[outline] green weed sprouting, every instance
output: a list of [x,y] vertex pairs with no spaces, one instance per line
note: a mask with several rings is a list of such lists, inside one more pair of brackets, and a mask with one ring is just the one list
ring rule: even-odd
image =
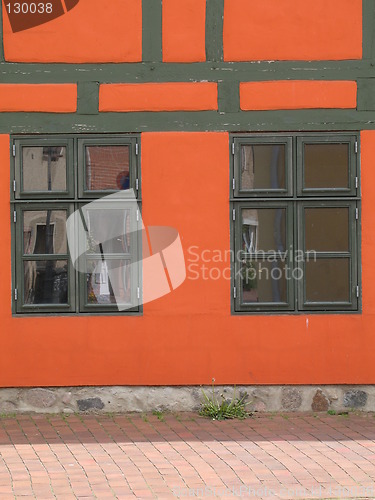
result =
[[210,398],[202,388],[204,400],[201,404],[199,412],[200,415],[216,420],[235,419],[233,418],[244,419],[251,415],[246,409],[246,406],[252,402],[245,402],[247,394],[246,394],[241,398],[236,398],[236,386],[234,386],[232,399],[229,402],[222,393],[220,396],[221,400],[220,402],[215,395],[214,377],[212,380],[212,395]]

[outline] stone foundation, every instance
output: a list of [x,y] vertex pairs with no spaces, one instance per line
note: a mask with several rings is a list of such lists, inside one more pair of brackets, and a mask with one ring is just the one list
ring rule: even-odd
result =
[[[124,386],[104,387],[24,388],[0,388],[0,414],[6,414],[28,412],[46,413],[99,412],[135,412],[170,411],[174,412],[197,411],[203,399],[202,388],[195,386],[154,386],[148,387]],[[244,397],[251,403],[247,406],[250,411],[265,412],[285,412],[302,411],[325,412],[329,410],[340,412],[352,410],[375,411],[375,385],[356,386],[340,385],[330,385],[328,386],[240,386],[236,388],[236,397]],[[215,386],[215,394],[219,400],[222,394],[225,399],[232,398],[234,386]],[[212,396],[212,387],[202,387],[208,396]]]

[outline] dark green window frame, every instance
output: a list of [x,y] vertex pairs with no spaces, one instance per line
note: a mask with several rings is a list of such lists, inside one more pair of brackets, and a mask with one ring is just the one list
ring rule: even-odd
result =
[[[231,169],[230,174],[230,203],[232,270],[231,310],[233,314],[265,313],[269,314],[342,313],[361,312],[360,210],[360,181],[359,134],[347,133],[319,133],[247,134],[232,134],[230,140]],[[244,146],[262,146],[264,145],[283,145],[285,152],[285,172],[283,189],[268,187],[243,189],[242,180],[245,150]],[[312,188],[305,185],[305,145],[338,145],[347,151],[348,164],[346,185]],[[305,248],[305,214],[310,210],[325,209],[338,210],[347,215],[348,247],[340,250],[325,249],[313,251]],[[264,209],[273,209],[279,212],[285,211],[285,239],[283,245],[284,252],[259,249],[244,250],[244,213]],[[324,266],[325,262],[321,259],[329,259],[330,263],[347,272],[347,299],[336,299],[309,300],[306,281],[309,275],[305,273],[308,266],[310,274],[314,271],[314,263]],[[269,267],[282,269],[286,264],[289,268],[291,279],[285,279],[282,294],[270,301],[259,301],[255,298],[248,299],[251,287],[256,288],[259,282],[260,272],[254,283],[244,277],[250,268],[260,269],[260,264],[269,260]],[[259,228],[253,229],[257,241]],[[295,280],[294,275],[303,277]]]
[[[12,286],[13,292],[12,313],[16,315],[35,314],[130,314],[142,314],[141,298],[142,294],[141,287],[142,279],[140,261],[142,242],[140,227],[141,192],[140,145],[140,134],[134,134],[68,134],[66,135],[26,136],[12,136],[11,141],[11,155],[13,160],[11,164],[12,274]],[[115,304],[96,304],[88,303],[87,296],[86,274],[75,270],[72,264],[67,245],[65,253],[27,253],[24,247],[25,236],[24,221],[24,213],[38,211],[50,213],[66,211],[66,219],[75,211],[94,201],[110,194],[116,193],[119,189],[111,189],[90,191],[86,189],[84,181],[86,175],[85,146],[127,146],[129,153],[129,188],[133,189],[136,199],[129,199],[130,225],[130,249],[116,254],[105,255],[108,261],[126,261],[130,264],[138,263],[130,279],[130,307],[120,312]],[[24,189],[23,180],[23,147],[36,148],[66,148],[66,189],[53,190]],[[64,303],[27,303],[25,292],[25,266],[31,267],[33,272],[39,267],[53,266],[57,261],[68,263],[64,268],[64,278],[68,284],[67,299]],[[101,259],[102,255],[94,253],[87,258],[94,261]],[[105,204],[108,209],[117,207],[113,200]],[[127,194],[125,189],[122,194]]]

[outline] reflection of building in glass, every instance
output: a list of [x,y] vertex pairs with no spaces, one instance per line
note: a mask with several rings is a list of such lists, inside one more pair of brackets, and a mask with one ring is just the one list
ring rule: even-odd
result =
[[130,260],[110,260],[88,260],[87,265],[86,285],[87,289],[87,299],[89,304],[115,304],[120,303],[125,304],[131,302],[131,285],[130,264]]
[[66,210],[42,210],[38,211],[26,210],[23,213],[24,250],[24,254],[67,254],[66,226]]
[[[285,189],[285,150],[283,145],[269,145],[255,144],[241,146],[241,191],[267,191],[281,189]],[[285,234],[286,213],[284,208],[263,208],[242,208],[242,250],[252,259],[257,252],[285,252],[286,243]],[[286,300],[286,283],[283,269],[276,261],[270,265],[270,262],[248,260],[244,263],[243,292],[243,302],[277,302]]]
[[112,190],[129,189],[129,146],[87,146],[85,149],[86,153],[86,185],[88,190]]
[[[23,238],[25,255],[63,255],[67,253],[66,227],[66,210],[42,210],[38,211],[24,210],[23,215]],[[67,267],[67,261],[54,259],[50,260],[29,260],[24,262],[24,292],[25,304],[60,303],[67,303],[68,272]]]
[[23,188],[26,191],[66,191],[66,147],[31,147],[25,146],[22,148]]
[[[88,304],[116,304],[116,300],[126,304],[131,302],[130,260],[121,259],[121,255],[128,254],[130,259],[131,247],[131,214],[129,209],[89,209],[86,213],[88,253],[101,255],[95,259],[88,260],[86,279]],[[106,259],[110,255],[113,259]],[[118,235],[113,238],[114,233]]]
[[241,190],[260,190],[264,191],[277,189],[282,190],[286,188],[285,179],[285,146],[282,144],[267,145],[263,144],[255,144],[251,145],[245,145],[241,147]]
[[[106,254],[128,253],[131,251],[130,244],[131,218],[130,210],[126,209],[106,209],[90,209],[85,211],[88,234],[89,252],[99,254],[103,252]],[[102,245],[102,251],[99,247],[100,242]],[[114,237],[111,236],[118,233],[118,236]]]
[[[256,209],[247,209],[243,211],[242,227],[243,245],[243,250],[247,253],[256,252],[257,246],[258,215],[258,214]],[[242,146],[241,165],[241,170],[242,174],[241,181],[241,185],[242,189],[250,190],[254,189],[254,150],[253,146]]]
[[68,265],[66,260],[42,260],[38,261],[26,261],[24,264],[24,298],[25,304],[48,304],[52,303],[59,304],[66,304],[68,301]]

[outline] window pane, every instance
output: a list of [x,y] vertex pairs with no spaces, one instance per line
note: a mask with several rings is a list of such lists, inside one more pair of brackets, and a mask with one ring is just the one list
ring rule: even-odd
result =
[[286,280],[288,271],[285,263],[279,262],[257,261],[247,261],[242,267],[241,273],[242,291],[242,303],[286,303],[287,301],[287,282]]
[[277,251],[284,252],[286,248],[286,208],[261,209],[255,208],[242,209],[242,250],[247,253],[251,253],[259,251]]
[[131,304],[131,284],[130,261],[124,260],[88,260],[87,265],[86,283],[87,297],[87,304],[93,304],[112,305]]
[[66,210],[42,210],[40,211],[23,211],[23,228],[24,254],[67,254],[66,224]]
[[349,144],[335,144],[329,143],[327,144],[304,144],[304,188],[349,188]]
[[349,302],[350,297],[349,288],[350,260],[345,258],[327,259],[323,259],[311,260],[305,264],[306,274],[306,300],[309,302]]
[[43,261],[28,261],[24,262],[24,303],[28,305],[45,304],[68,304],[68,264],[67,260],[45,260]]
[[116,253],[130,253],[130,237],[131,227],[130,210],[107,209],[103,208],[104,209],[87,210],[86,214],[89,237],[89,246],[88,253],[101,253],[105,254]]
[[22,149],[22,170],[23,176],[22,181],[23,187],[23,191],[33,192],[34,191],[67,191],[66,180],[66,173],[67,169],[66,158],[66,147],[55,146],[39,147],[28,147],[24,146]]
[[349,251],[349,208],[334,207],[328,208],[305,208],[305,246],[306,250],[324,251]]
[[280,144],[274,145],[248,145],[242,146],[241,161],[241,190],[247,190],[276,189],[285,189],[285,145]]
[[85,148],[86,164],[86,190],[122,190],[129,189],[130,185],[129,168],[129,146],[88,146]]

